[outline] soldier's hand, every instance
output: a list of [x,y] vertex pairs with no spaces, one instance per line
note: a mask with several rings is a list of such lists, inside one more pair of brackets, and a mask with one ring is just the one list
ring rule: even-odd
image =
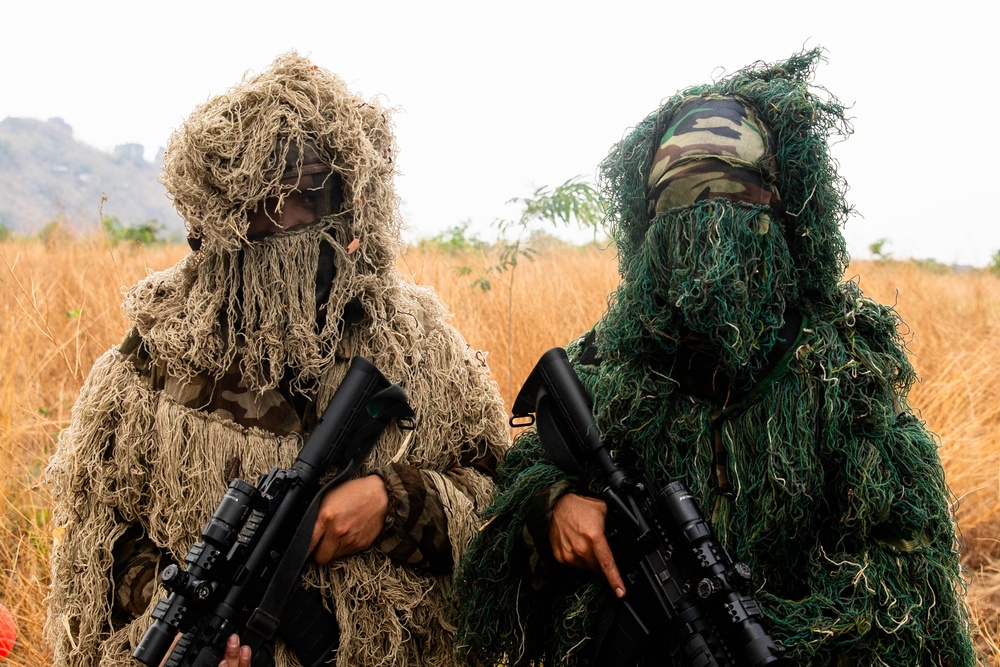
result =
[[370,546],[378,536],[384,525],[388,510],[388,493],[381,478],[374,474],[357,479],[350,480],[332,489],[326,494],[321,503],[311,542],[312,558],[316,563],[324,564],[336,558],[358,552]]
[[219,663],[219,667],[251,667],[251,649],[247,646],[240,646],[239,640],[238,636],[234,634],[228,639],[223,660]]
[[587,569],[604,576],[619,598],[625,595],[624,583],[616,565],[604,532],[607,512],[606,504],[599,499],[569,493],[559,498],[554,507],[549,528],[549,537],[555,560],[561,564],[582,569]]

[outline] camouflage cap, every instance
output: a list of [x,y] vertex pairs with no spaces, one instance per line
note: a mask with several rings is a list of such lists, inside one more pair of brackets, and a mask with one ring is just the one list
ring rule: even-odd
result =
[[[809,82],[823,51],[817,47],[772,64],[758,62],[714,82],[681,90],[634,127],[600,164],[599,182],[608,206],[608,229],[626,263],[642,253],[647,231],[655,217],[717,197],[741,206],[769,207],[787,221],[786,238],[797,269],[797,278],[805,291],[832,295],[848,264],[847,246],[840,229],[853,210],[845,200],[846,185],[830,152],[830,144],[851,134],[844,106],[828,91]],[[711,104],[717,108],[703,111],[708,100],[730,98],[732,102]],[[707,151],[699,143],[705,138],[712,147]]]
[[654,157],[647,182],[650,213],[651,217],[673,208],[716,197],[752,204],[767,205],[780,198],[776,186],[779,172],[775,142],[770,132],[748,103],[735,96],[713,95],[688,99],[679,105],[668,124]]

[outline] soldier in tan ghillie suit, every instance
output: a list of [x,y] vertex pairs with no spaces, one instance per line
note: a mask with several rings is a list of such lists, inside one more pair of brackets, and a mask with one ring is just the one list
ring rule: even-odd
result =
[[[168,559],[182,559],[234,476],[252,481],[275,465],[288,466],[357,354],[366,357],[408,394],[418,425],[409,437],[394,424],[385,431],[359,475],[326,496],[314,534],[313,562],[305,574],[307,588],[320,590],[340,625],[339,665],[451,665],[451,627],[443,614],[451,573],[474,529],[476,511],[490,498],[494,463],[508,442],[503,404],[484,361],[446,321],[447,313],[433,291],[404,283],[395,266],[400,241],[397,202],[392,185],[395,145],[385,110],[352,94],[340,79],[292,52],[278,58],[270,68],[199,107],[175,133],[165,154],[163,181],[187,223],[193,252],[172,268],[148,276],[127,293],[124,309],[133,326],[123,342],[96,361],[47,472],[54,499],[53,581],[47,630],[57,665],[135,665],[130,655],[150,622],[149,613],[160,596],[155,577]],[[279,642],[274,661],[281,667],[299,663]]]

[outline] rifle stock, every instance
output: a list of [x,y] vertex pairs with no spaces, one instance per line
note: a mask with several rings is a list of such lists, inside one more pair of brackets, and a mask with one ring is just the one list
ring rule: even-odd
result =
[[751,572],[745,564],[734,562],[714,536],[698,505],[681,482],[674,482],[659,490],[646,479],[636,479],[615,463],[598,432],[588,396],[562,348],[553,348],[541,357],[514,401],[512,426],[537,425],[538,436],[552,460],[567,472],[578,474],[583,470],[582,462],[589,459],[598,465],[606,484],[603,495],[608,507],[606,534],[619,569],[629,586],[625,598],[611,600],[599,614],[589,652],[581,660],[582,665],[621,667],[635,664],[642,653],[656,648],[651,642],[670,636],[674,646],[664,645],[662,650],[679,649],[688,665],[702,667],[763,667],[779,663],[781,652],[763,625],[763,616],[755,601],[747,593]]

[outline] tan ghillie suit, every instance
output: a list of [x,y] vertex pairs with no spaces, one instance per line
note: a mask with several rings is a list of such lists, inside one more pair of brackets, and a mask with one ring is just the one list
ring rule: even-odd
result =
[[[135,665],[130,653],[150,623],[148,615],[162,591],[154,591],[143,617],[122,615],[120,600],[135,597],[135,591],[115,590],[122,539],[139,533],[166,556],[181,559],[215,508],[235,470],[251,483],[273,466],[292,463],[310,423],[330,399],[354,355],[363,355],[407,392],[418,422],[412,436],[390,425],[361,472],[383,475],[390,494],[390,516],[375,547],[308,571],[308,582],[322,589],[341,626],[339,665],[451,665],[450,628],[443,614],[450,577],[400,563],[420,561],[399,553],[407,536],[393,533],[393,517],[410,509],[391,483],[402,469],[420,481],[447,527],[441,540],[456,563],[475,528],[475,510],[488,500],[493,484],[486,472],[508,441],[502,402],[481,356],[446,322],[447,312],[431,290],[405,284],[395,267],[399,241],[397,201],[392,188],[394,142],[384,110],[351,94],[341,80],[293,53],[280,57],[270,68],[200,107],[175,134],[166,153],[163,180],[201,247],[172,268],[149,276],[128,292],[124,311],[135,327],[121,348],[111,349],[95,363],[47,473],[54,498],[55,544],[48,635],[55,649],[55,665]],[[280,184],[282,150],[314,144],[344,181],[345,208],[315,225],[247,244],[247,214],[268,198],[286,195]],[[335,271],[328,292],[317,289],[317,264],[331,260]],[[279,647],[277,665],[299,664]]]

